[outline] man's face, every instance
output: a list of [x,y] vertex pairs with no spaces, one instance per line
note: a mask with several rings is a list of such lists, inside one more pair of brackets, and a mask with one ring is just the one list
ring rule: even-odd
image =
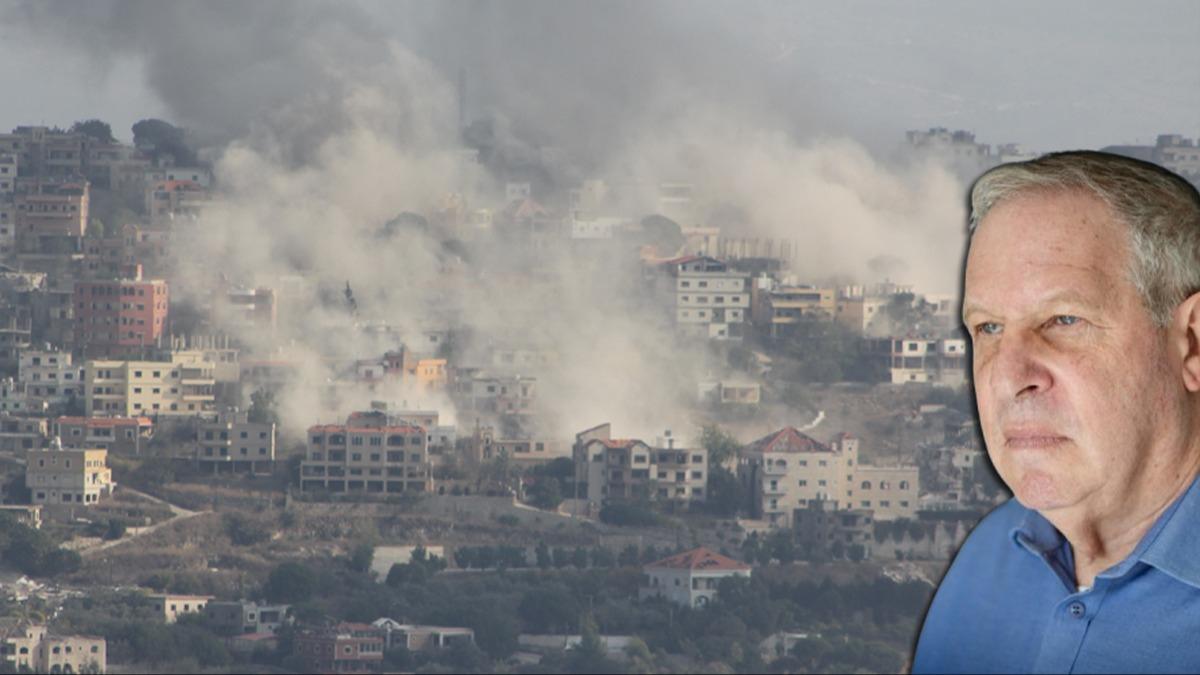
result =
[[1154,450],[1164,439],[1155,430],[1151,414],[1180,405],[1170,388],[1174,381],[1164,332],[1156,328],[1127,274],[1130,253],[1127,230],[1098,198],[1084,192],[1027,193],[1002,201],[987,214],[973,236],[967,261],[964,295],[964,320],[973,340],[975,386],[984,437],[995,468],[1024,506],[1041,511],[1079,506],[1088,511],[1117,509],[1147,471],[1167,458]]

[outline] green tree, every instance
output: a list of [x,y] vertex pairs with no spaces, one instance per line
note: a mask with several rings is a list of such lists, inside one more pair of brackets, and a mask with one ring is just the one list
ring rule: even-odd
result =
[[706,508],[712,513],[719,516],[729,518],[736,517],[747,501],[745,486],[730,470],[722,466],[710,466],[707,483],[707,491]]
[[103,536],[104,540],[119,540],[126,534],[126,525],[123,520],[116,518],[110,518],[108,522],[107,528]]
[[185,139],[186,131],[160,119],[150,118],[138,121],[131,128],[135,144],[140,148],[148,148],[156,159],[164,154],[171,155],[178,166],[192,166],[196,164],[196,153],[188,147]]
[[350,556],[349,565],[352,570],[361,573],[366,573],[370,571],[374,555],[375,548],[373,544],[366,542],[356,545]]
[[539,541],[535,549],[536,563],[539,568],[543,570],[549,569],[553,564],[552,554],[547,544],[543,541]]
[[572,648],[567,654],[566,667],[567,671],[573,673],[616,673],[623,672],[619,665],[607,657],[607,649],[593,618],[589,615],[582,620],[580,629],[581,637],[579,644]]
[[81,121],[77,121],[70,127],[70,132],[83,134],[100,143],[105,144],[114,144],[116,140],[112,133],[111,126],[107,123],[101,120],[95,118]]
[[543,633],[550,632],[567,632],[579,616],[579,607],[575,598],[559,585],[543,588],[533,588],[523,595],[518,605],[518,616],[535,632]]
[[731,459],[736,457],[741,447],[741,443],[736,438],[722,430],[718,425],[710,424],[702,427],[700,437],[700,444],[708,453],[709,467],[721,466]]
[[556,510],[563,500],[560,483],[557,479],[548,477],[540,477],[529,490],[530,503],[537,508],[545,510]]
[[642,218],[641,223],[643,233],[642,242],[648,245],[654,246],[660,256],[667,256],[674,255],[684,244],[686,240],[682,233],[682,229],[679,224],[671,219],[659,214],[652,214]]
[[616,565],[616,558],[610,549],[602,546],[595,546],[591,551],[590,555],[592,566],[596,568],[610,568]]
[[103,239],[107,233],[107,229],[105,223],[99,217],[91,216],[88,220],[87,230],[85,236],[91,239]]
[[256,424],[274,424],[279,425],[278,407],[274,392],[269,389],[258,389],[251,394],[251,403],[247,412],[248,422]]
[[264,587],[264,593],[270,602],[279,602],[294,603],[306,601],[313,595],[317,581],[316,574],[304,564],[296,562],[286,562],[277,566],[270,574]]
[[622,567],[636,567],[640,563],[638,547],[634,544],[630,544],[621,551],[618,557],[618,564]]

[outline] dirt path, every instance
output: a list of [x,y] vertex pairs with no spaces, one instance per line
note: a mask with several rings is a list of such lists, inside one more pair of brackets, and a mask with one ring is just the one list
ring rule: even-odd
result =
[[122,538],[109,541],[100,540],[95,543],[90,543],[75,549],[83,556],[88,556],[107,549],[123,544],[152,533],[161,528],[201,514],[206,512],[188,510],[159,498],[126,486],[120,486],[116,489],[127,491],[154,503],[166,506],[171,510],[172,517],[159,523],[144,527],[136,528],[130,528]]

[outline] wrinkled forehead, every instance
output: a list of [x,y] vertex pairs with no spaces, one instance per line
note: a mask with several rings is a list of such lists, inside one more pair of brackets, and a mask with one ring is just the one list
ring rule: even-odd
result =
[[979,222],[970,240],[964,279],[964,313],[974,305],[990,310],[989,304],[1018,304],[1047,293],[1071,292],[1082,295],[1126,294],[1134,289],[1129,275],[1132,251],[1127,227],[1114,217],[1105,203],[1089,193],[1076,191],[1057,191],[1016,195],[999,202]]

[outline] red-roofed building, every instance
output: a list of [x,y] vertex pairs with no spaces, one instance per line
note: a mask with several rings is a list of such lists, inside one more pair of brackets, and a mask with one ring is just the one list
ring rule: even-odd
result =
[[643,566],[643,585],[639,590],[639,598],[662,597],[672,602],[689,607],[703,607],[709,604],[716,595],[719,582],[728,577],[751,577],[751,569],[749,565],[714,552],[704,547],[699,547]]
[[653,447],[638,439],[611,439],[611,425],[606,423],[577,434],[573,453],[579,487],[578,498],[586,500],[597,509],[606,501],[614,499],[647,499],[701,501],[705,500],[708,469],[708,452],[702,448],[688,449],[675,447],[675,439],[667,438],[664,447]]
[[879,467],[860,464],[858,439],[848,434],[840,434],[827,444],[812,438],[792,427],[786,427],[746,445],[739,453],[738,474],[751,497],[751,516],[777,527],[792,527],[795,512],[817,501],[827,502],[834,510],[853,509],[871,509],[876,520],[889,520],[914,516],[917,507],[918,469],[914,466]]
[[431,491],[432,475],[428,449],[428,439],[425,429],[416,425],[403,424],[397,425],[379,424],[352,414],[346,425],[317,425],[309,428],[307,456],[301,465],[301,490],[306,491],[326,491],[334,493],[359,492],[386,494]]
[[835,503],[835,508],[847,508],[853,495],[852,477],[858,462],[858,440],[850,436],[841,435],[828,444],[815,440],[790,425],[745,446],[739,454],[738,474],[751,496],[751,516],[779,527],[790,527],[794,509],[805,507],[812,500],[823,500]]

